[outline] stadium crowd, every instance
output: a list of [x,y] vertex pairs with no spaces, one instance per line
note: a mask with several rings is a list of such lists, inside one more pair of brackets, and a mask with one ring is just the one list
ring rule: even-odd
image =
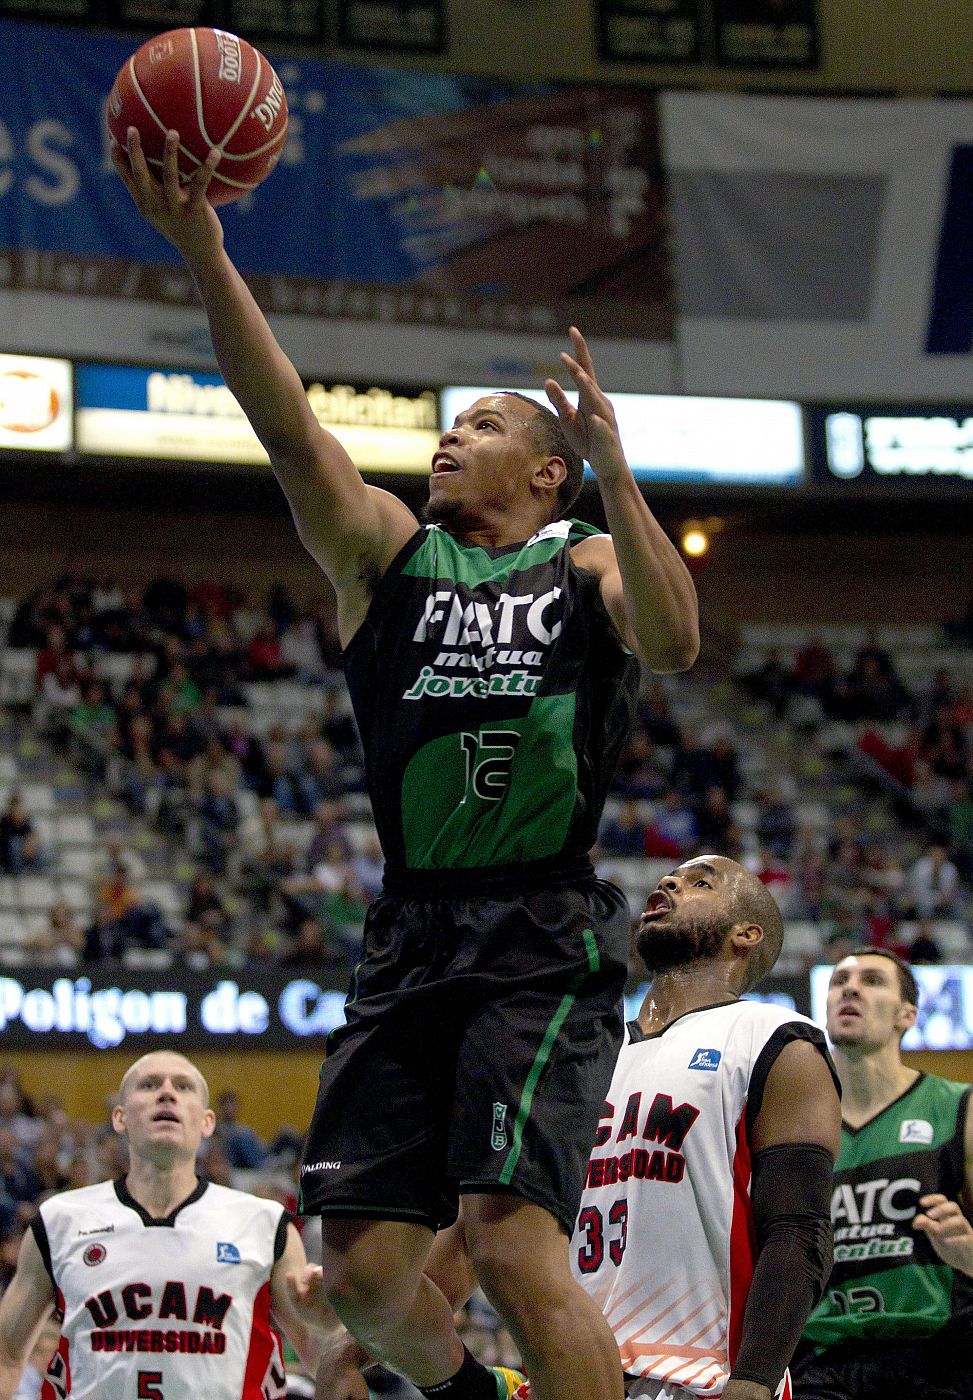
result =
[[[342,987],[358,957],[364,911],[381,887],[382,860],[363,787],[358,740],[341,674],[332,607],[325,597],[300,606],[281,585],[258,602],[228,587],[156,580],[142,591],[120,589],[110,581],[64,577],[21,601],[11,615],[2,659],[16,653],[30,668],[29,684],[19,697],[4,696],[2,724],[27,773],[58,779],[77,772],[82,785],[63,794],[96,817],[85,859],[86,903],[57,896],[21,945],[20,954],[37,963],[73,966],[140,953],[200,970],[255,961],[314,969],[316,977]],[[788,658],[769,647],[760,664],[714,686],[703,665],[686,682],[646,681],[594,853],[603,872],[624,882],[636,902],[647,875],[705,849],[737,857],[771,887],[786,917],[817,929],[803,961],[837,960],[862,943],[932,962],[968,956],[973,870],[973,703],[970,692],[941,667],[924,688],[903,682],[890,652],[871,641],[843,668],[822,639],[812,636]],[[72,1120],[55,1097],[33,1104],[12,1068],[0,1071],[0,1289],[11,1277],[23,1232],[46,1194],[107,1179],[122,1170],[122,1145],[109,1123]],[[214,1182],[270,1193],[293,1210],[302,1138],[287,1124],[267,1143],[241,1119],[235,1093],[217,1098],[218,1131],[206,1145],[202,1168]],[[15,888],[34,875],[48,875],[56,892],[64,872],[55,827],[31,810],[27,785],[9,768],[0,803],[0,878]],[[470,1305],[464,1336],[486,1362],[510,1360],[513,1345],[481,1295]],[[171,876],[179,905],[163,907],[153,895],[160,869]],[[853,738],[840,753],[822,739],[831,725]],[[964,930],[965,945],[941,943],[944,928]]]
[[[260,960],[314,967],[340,984],[356,961],[364,910],[381,886],[381,853],[367,814],[357,736],[340,670],[332,604],[325,595],[300,605],[280,583],[258,602],[230,586],[155,579],[143,591],[67,574],[21,600],[10,619],[6,648],[33,658],[32,687],[17,730],[81,764],[93,792],[113,799],[124,820],[101,822],[90,874],[91,911],[56,900],[25,946],[34,959],[72,965],[137,949],[173,954],[195,968]],[[706,848],[740,859],[772,887],[788,919],[816,923],[822,938],[807,960],[833,959],[863,941],[931,962],[954,956],[962,940],[944,949],[938,931],[945,923],[968,928],[973,872],[973,694],[941,667],[924,688],[906,686],[888,649],[869,639],[844,668],[824,640],[811,633],[789,659],[771,646],[756,667],[742,672],[721,714],[699,713],[673,702],[669,687],[647,682],[606,810],[597,855],[607,873],[623,872],[642,860],[674,863]],[[0,818],[0,872],[15,876],[51,869],[54,862],[19,791],[10,787]],[[857,768],[826,753],[814,777],[826,799],[808,820],[804,762],[808,731],[832,724],[854,728]],[[148,857],[157,846],[179,872],[180,908],[161,908],[143,893]],[[133,838],[140,830],[153,833],[145,855]]]

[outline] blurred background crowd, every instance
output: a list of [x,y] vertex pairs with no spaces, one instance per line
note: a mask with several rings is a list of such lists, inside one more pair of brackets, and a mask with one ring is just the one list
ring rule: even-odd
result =
[[[143,966],[238,967],[252,961],[313,968],[320,980],[342,987],[360,952],[363,914],[381,887],[382,862],[363,782],[359,744],[339,663],[333,603],[327,595],[299,601],[279,583],[259,599],[217,582],[189,588],[164,577],[124,591],[110,579],[64,575],[22,599],[0,599],[0,685],[5,743],[0,761],[0,960],[72,967],[112,958]],[[630,893],[634,915],[662,872],[696,851],[717,850],[740,859],[772,887],[789,923],[782,969],[798,971],[865,941],[922,961],[961,960],[969,953],[973,871],[973,690],[967,680],[972,653],[963,623],[943,626],[751,628],[738,638],[727,664],[702,661],[688,676],[647,678],[600,832],[595,861]]]
[[[0,966],[187,968],[287,967],[343,991],[360,952],[364,914],[381,887],[382,862],[363,782],[358,739],[339,662],[333,602],[327,594],[299,600],[279,583],[258,598],[216,583],[188,588],[168,577],[123,590],[110,579],[65,575],[23,597],[0,600]],[[716,850],[739,858],[771,887],[787,918],[781,971],[800,972],[865,944],[893,948],[916,962],[969,961],[973,884],[973,649],[963,623],[869,628],[848,624],[746,627],[721,648],[712,638],[689,675],[646,678],[594,852],[599,871],[623,884],[635,918],[661,874],[695,851]],[[54,1093],[32,1103],[14,1066],[0,1067],[0,1289],[11,1275],[24,1229],[45,1194],[106,1179],[123,1170],[124,1144],[110,1128],[110,1100],[100,1123],[71,1117]],[[239,1095],[224,1089],[214,1099],[219,1129],[205,1147],[201,1168],[211,1180],[272,1195],[294,1210],[303,1125],[282,1122],[268,1141],[241,1119]],[[513,1360],[513,1344],[481,1294],[462,1318],[467,1342],[486,1360]],[[318,1235],[308,1228],[305,1245],[314,1258]],[[631,987],[645,978],[633,954]]]
[[[704,849],[737,857],[773,890],[786,919],[779,973],[800,975],[863,944],[895,950],[915,963],[973,964],[973,574],[969,528],[971,331],[965,174],[973,13],[967,0],[932,7],[858,0],[567,0],[497,7],[456,0],[222,3],[188,8],[267,24],[285,52],[291,136],[268,200],[229,211],[227,229],[253,242],[248,271],[305,383],[343,389],[340,406],[426,408],[447,383],[537,385],[553,371],[568,315],[593,335],[606,389],[679,396],[690,407],[670,436],[659,418],[660,473],[641,480],[658,520],[698,572],[704,650],[689,674],[644,678],[634,729],[619,762],[593,859],[627,894],[634,920],[663,873]],[[8,327],[0,370],[27,398],[26,421],[0,396],[0,993],[37,984],[142,986],[291,981],[344,993],[361,952],[363,922],[383,870],[338,645],[333,594],[303,551],[267,466],[205,455],[208,427],[238,439],[232,414],[210,416],[212,348],[188,281],[144,237],[132,244],[103,145],[97,58],[130,14],[146,35],[172,17],[147,0],[0,0],[8,101],[1,104],[0,298]],[[23,1232],[45,1194],[114,1177],[124,1162],[103,1095],[130,1044],[93,1054],[93,1039],[12,1026],[0,1068],[0,1293],[10,1279]],[[208,1177],[296,1204],[295,1175],[324,1036],[212,1037],[204,1044],[219,1126],[200,1163]],[[178,391],[142,439],[141,412],[102,450],[49,448],[37,430],[50,409],[81,424],[81,370],[156,378],[166,364],[207,402],[187,417]],[[737,441],[703,411],[711,394],[771,400],[800,414],[803,481],[779,487],[755,429]],[[371,445],[367,479],[421,511],[425,477]],[[481,1297],[464,1318],[466,1341],[485,1360],[513,1360],[512,1344]],[[56,392],[22,366],[20,351],[69,358],[75,374]],[[951,975],[950,1033],[973,1045],[965,978]],[[597,489],[589,479],[576,514],[604,524]],[[971,1079],[971,1051],[958,1048],[946,1074]],[[427,51],[416,41],[423,19],[441,33]],[[316,240],[292,211],[313,208]],[[646,980],[633,954],[629,993]],[[17,1396],[37,1400],[37,1372]]]

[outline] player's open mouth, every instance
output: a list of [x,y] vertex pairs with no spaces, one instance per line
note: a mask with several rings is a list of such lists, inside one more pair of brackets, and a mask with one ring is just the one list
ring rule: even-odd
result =
[[432,460],[432,471],[434,475],[458,471],[461,470],[458,463],[446,454],[437,453]]
[[153,1115],[152,1121],[157,1123],[160,1122],[170,1122],[176,1124],[180,1121],[177,1114],[168,1110],[162,1110]]
[[650,895],[644,911],[643,918],[653,918],[670,911],[673,906],[671,898],[665,891],[658,889]]

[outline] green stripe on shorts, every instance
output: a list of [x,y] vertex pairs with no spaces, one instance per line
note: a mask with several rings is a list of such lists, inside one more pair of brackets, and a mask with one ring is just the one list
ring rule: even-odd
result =
[[[534,1094],[541,1075],[546,1065],[560,1030],[572,1007],[586,976],[582,974],[574,980],[571,990],[564,995],[546,1031],[527,1077],[518,1107],[512,1138],[512,1145],[497,1180],[502,1185],[510,1185],[521,1153],[523,1132],[529,1117]],[[585,929],[582,934],[588,961],[588,976],[600,969],[600,955],[592,929]]]

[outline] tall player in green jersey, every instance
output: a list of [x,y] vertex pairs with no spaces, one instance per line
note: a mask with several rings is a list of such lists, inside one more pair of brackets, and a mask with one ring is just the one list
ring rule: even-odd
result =
[[[302,1208],[322,1215],[324,1284],[336,1311],[370,1356],[397,1368],[437,1400],[493,1400],[510,1385],[474,1362],[457,1338],[447,1300],[422,1271],[437,1228],[452,1216],[463,1193],[466,1236],[480,1280],[520,1345],[539,1400],[621,1400],[618,1350],[600,1313],[570,1277],[567,1250],[589,1149],[622,1032],[620,997],[627,962],[629,915],[619,891],[595,878],[587,857],[633,699],[638,660],[660,673],[688,668],[698,651],[697,602],[689,571],[644,502],[625,460],[611,405],[598,385],[588,346],[575,328],[563,363],[580,391],[576,409],[553,379],[545,385],[556,413],[509,393],[482,399],[459,415],[433,458],[426,529],[393,495],[366,486],[350,458],[311,412],[303,387],[223,247],[221,224],[204,196],[218,153],[182,188],[176,170],[177,134],[168,135],[161,182],[148,171],[134,129],[115,166],[144,216],[181,251],[204,303],[221,371],[269,454],[303,541],[336,588],[339,625],[387,867],[385,891],[371,909],[346,1025],[330,1041],[302,1174]],[[580,486],[583,457],[598,478],[610,536],[563,519]]]
[[835,1264],[824,1297],[808,1322],[802,1354],[792,1368],[796,1400],[886,1400],[890,1396],[922,1396],[932,1400],[966,1400],[973,1395],[973,1230],[968,1213],[973,1205],[973,1116],[969,1112],[970,1086],[915,1071],[901,1062],[900,1040],[917,1016],[918,988],[910,967],[893,954],[862,949],[836,964],[828,992],[827,1027],[842,1088],[843,1123],[832,1205]]

